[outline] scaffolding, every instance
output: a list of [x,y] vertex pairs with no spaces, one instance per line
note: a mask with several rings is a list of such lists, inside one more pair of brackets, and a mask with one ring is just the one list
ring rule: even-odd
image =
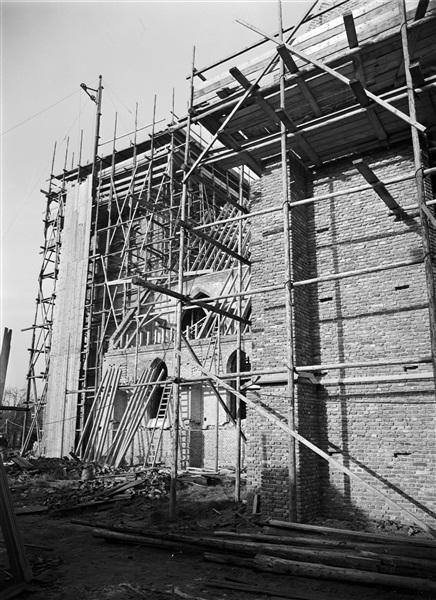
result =
[[[146,411],[155,404],[155,420],[148,434],[145,463],[155,466],[165,426],[171,429],[172,459],[171,516],[175,516],[177,471],[187,460],[182,395],[185,386],[207,384],[236,428],[236,500],[240,497],[241,444],[244,438],[241,415],[241,402],[288,435],[289,518],[298,520],[296,459],[298,442],[433,534],[433,530],[413,513],[300,434],[295,428],[295,383],[304,380],[317,384],[436,380],[436,309],[432,252],[436,221],[433,211],[434,173],[426,137],[432,146],[435,123],[434,27],[436,16],[436,3],[421,1],[409,11],[402,0],[385,3],[373,2],[296,38],[297,26],[285,39],[280,17],[278,35],[271,36],[245,23],[275,48],[260,58],[208,80],[204,75],[225,61],[200,69],[192,65],[189,115],[163,132],[153,132],[148,140],[134,143],[122,151],[115,150],[116,124],[113,151],[108,157],[98,156],[98,130],[93,164],[62,173],[60,189],[50,190],[47,202],[57,202],[59,217],[47,220],[57,236],[60,232],[67,187],[79,189],[91,180],[91,188],[82,197],[90,206],[89,243],[81,256],[86,284],[79,344],[64,338],[62,354],[65,365],[59,371],[54,393],[66,399],[49,413],[51,420],[61,423],[60,455],[73,446],[88,459],[105,457],[119,466],[146,417]],[[431,355],[298,365],[295,353],[295,290],[316,284],[420,265],[424,265],[430,327]],[[373,190],[397,220],[419,215],[423,257],[387,263],[302,279],[293,272],[291,234],[293,209]],[[412,138],[414,170],[382,182],[362,158],[353,163],[365,181],[360,186],[302,198],[290,181],[290,157],[304,168],[318,169],[330,161]],[[243,362],[243,340],[250,340],[251,300],[270,293],[282,295],[286,313],[286,356],[276,358],[277,368],[253,369]],[[250,232],[255,219],[282,214],[284,268],[281,282],[256,288],[251,287]],[[249,188],[270,164],[281,164],[282,186],[275,201],[260,210],[254,210]],[[249,393],[259,378],[286,383],[287,414],[278,414]],[[411,365],[432,363],[432,372],[343,376],[330,380],[318,374],[324,371]],[[147,371],[141,370],[139,356],[144,347],[160,346],[173,353],[172,374],[157,363]],[[118,389],[132,391],[131,401],[117,432],[109,439],[110,413]],[[134,358],[134,382],[106,362],[112,352],[128,350]],[[219,358],[222,339],[235,335],[236,360],[231,374]],[[391,185],[416,180],[416,201],[407,205],[398,201]],[[224,274],[213,296],[196,291],[197,279],[212,273]],[[32,343],[30,381],[41,342]],[[198,355],[192,341],[207,340],[207,350]],[[58,265],[59,241],[46,261]],[[211,135],[207,144],[194,131],[199,125]],[[236,398],[236,411],[230,410],[222,394]],[[52,321],[53,301],[42,318],[45,324]],[[73,354],[77,355],[73,377],[68,371]],[[68,437],[65,433],[66,419],[75,420]],[[300,25],[310,22],[315,16],[310,10]],[[101,113],[101,80],[96,113]],[[38,399],[38,406],[45,402],[46,391]],[[46,240],[44,258],[52,250]],[[195,375],[186,375],[187,364]]]

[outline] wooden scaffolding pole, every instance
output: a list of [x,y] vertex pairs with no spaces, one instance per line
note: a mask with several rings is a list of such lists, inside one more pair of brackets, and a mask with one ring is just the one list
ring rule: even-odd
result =
[[[88,261],[88,276],[86,284],[89,290],[89,300],[85,305],[85,312],[84,316],[81,349],[81,374],[82,384],[85,389],[94,388],[94,392],[85,392],[78,403],[78,408],[80,419],[80,423],[82,426],[87,416],[87,411],[95,400],[96,378],[95,363],[92,379],[90,376],[90,357],[93,341],[93,323],[94,304],[96,291],[95,287],[96,265],[97,257],[94,253],[92,235],[97,236],[98,227],[99,205],[98,199],[99,189],[99,183],[100,163],[98,155],[100,135],[100,130],[102,110],[102,94],[103,90],[102,81],[102,77],[100,74],[97,90],[91,90],[96,92],[97,96],[90,96],[91,100],[96,103],[96,116],[91,177],[91,188],[92,216],[91,225],[94,224],[94,230],[91,234]],[[88,87],[81,83],[81,86],[89,96]]]
[[[176,517],[176,513],[177,491],[176,493],[179,452],[180,399],[181,391],[181,357],[182,335],[182,317],[183,301],[181,297],[177,299],[176,310],[176,329],[174,343],[174,370],[173,397],[174,412],[173,419],[172,456],[169,515],[172,520]],[[187,172],[189,168],[191,122],[193,101],[195,64],[195,46],[193,50],[190,89],[190,97],[186,132],[184,162],[184,168]],[[179,253],[178,276],[178,294],[183,297],[184,285],[184,263],[186,239],[185,227],[179,227]],[[186,174],[183,179],[180,212],[180,218],[184,221],[186,218],[186,212],[189,180]]]
[[[428,219],[428,213],[433,217],[426,205],[426,186],[424,180],[424,175],[421,154],[421,144],[418,130],[412,126],[411,131],[416,176],[417,196],[421,225],[421,231],[427,292],[429,307],[430,339],[434,378],[436,387],[436,306],[435,285],[433,269],[430,236],[430,231]],[[401,35],[404,59],[404,66],[407,88],[410,118],[416,121],[416,109],[412,76],[410,70],[410,59],[407,32],[407,23],[405,3],[404,0],[398,0],[401,23]]]
[[[295,402],[294,367],[294,343],[292,297],[293,296],[290,230],[289,221],[290,217],[289,198],[289,179],[287,153],[287,128],[284,121],[280,121],[281,143],[282,192],[283,235],[284,239],[285,289],[286,323],[286,342],[287,354],[286,359],[287,381],[288,415],[288,425],[290,429],[295,430]],[[288,467],[289,503],[288,514],[289,519],[292,523],[297,520],[296,483],[296,448],[295,439],[290,435],[288,442]],[[285,67],[283,59],[280,59],[280,109],[285,111]],[[282,14],[281,1],[279,0],[278,6],[280,41],[283,42]]]
[[[241,406],[241,400],[236,396],[236,446],[235,469],[235,501],[240,503],[241,495]],[[244,326],[240,319],[237,323],[237,337],[236,372],[241,373],[242,332]],[[238,253],[241,255],[243,251],[242,242],[242,221],[238,222]],[[242,278],[243,276],[242,263],[238,262],[238,291],[242,293]],[[239,200],[242,204],[243,167],[240,168],[240,196]],[[242,297],[238,296],[237,313],[242,319]],[[237,392],[241,392],[241,376],[237,375],[235,383]]]

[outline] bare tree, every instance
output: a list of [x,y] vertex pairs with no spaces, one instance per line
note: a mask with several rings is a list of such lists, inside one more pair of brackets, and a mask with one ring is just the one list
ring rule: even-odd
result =
[[[5,438],[7,441],[9,449],[19,449],[21,444],[22,431],[24,424],[25,411],[1,410],[1,404],[0,407],[0,437]],[[5,389],[3,399],[3,405],[7,406],[22,407],[24,406],[26,399],[26,387],[21,388],[10,386]]]

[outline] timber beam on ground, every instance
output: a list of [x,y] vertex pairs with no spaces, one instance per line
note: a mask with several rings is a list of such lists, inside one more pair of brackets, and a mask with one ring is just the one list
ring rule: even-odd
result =
[[136,276],[131,279],[132,284],[147,288],[161,294],[170,296],[180,301],[185,305],[190,305],[199,306],[222,316],[236,320],[246,324],[250,324],[250,320],[246,319],[203,301],[192,298],[187,295],[183,294],[162,286],[155,284]]
[[[294,430],[289,426],[284,417],[268,406],[259,401],[255,402],[245,396],[226,383],[203,366],[191,361],[202,373],[233,394],[241,400],[248,406],[268,421],[273,423],[289,435],[328,462],[331,466],[347,475],[352,479],[365,487],[375,494],[391,507],[395,510],[406,515],[410,519],[417,524],[432,537],[436,537],[436,531],[418,517],[413,513],[393,500],[383,492],[369,483],[350,469],[333,458],[328,454]],[[177,352],[181,357],[181,352]]]

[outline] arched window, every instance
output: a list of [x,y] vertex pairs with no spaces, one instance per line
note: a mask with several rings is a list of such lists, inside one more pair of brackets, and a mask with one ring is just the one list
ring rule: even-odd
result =
[[[205,337],[205,335],[201,335],[202,328],[208,315],[206,310],[199,306],[193,305],[185,307],[182,319],[182,330],[187,339],[194,339],[200,337]],[[205,294],[200,292],[193,298],[199,300],[209,297]]]
[[[230,392],[227,392],[227,405],[230,413],[235,420],[237,415],[236,413],[237,401],[236,396]],[[233,373],[237,373],[237,350],[230,355],[227,367],[227,372]],[[250,371],[251,369],[250,361],[243,350],[241,351],[240,364],[240,371]],[[246,403],[241,400],[240,407],[241,420],[246,418]],[[236,390],[236,380],[232,380],[228,383]],[[247,380],[241,380],[241,385],[243,382]],[[246,392],[242,392],[244,396]]]

